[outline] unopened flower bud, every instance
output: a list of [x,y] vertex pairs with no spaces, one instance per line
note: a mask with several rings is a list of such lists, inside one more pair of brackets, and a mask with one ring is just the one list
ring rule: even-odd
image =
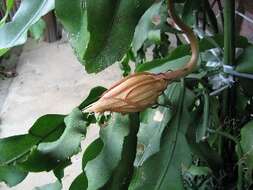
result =
[[106,111],[115,112],[126,113],[143,111],[146,108],[156,103],[158,97],[166,88],[168,83],[166,79],[164,78],[162,74],[155,74],[144,72],[145,73],[133,74],[121,80],[105,92],[98,101],[91,105],[87,110],[88,111],[98,113],[102,113]]

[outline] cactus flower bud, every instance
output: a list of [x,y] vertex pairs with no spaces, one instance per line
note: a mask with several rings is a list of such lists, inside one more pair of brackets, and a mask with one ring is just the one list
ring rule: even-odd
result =
[[125,78],[124,78],[114,85],[103,94],[100,99],[89,107],[87,111],[98,113],[102,113],[106,111],[117,112],[124,113],[137,112],[141,111],[150,106],[156,103],[158,96],[166,89],[168,82],[163,76],[163,74],[155,74],[145,72],[137,74],[133,74]]
[[196,65],[199,56],[198,45],[197,40],[192,30],[179,19],[175,13],[174,9],[173,0],[168,1],[169,12],[171,17],[174,21],[177,26],[185,33],[187,37],[190,42],[192,53],[191,59],[188,62],[184,67],[174,71],[158,74],[153,74],[145,72],[137,74],[133,74],[121,80],[104,93],[100,99],[89,107],[87,111],[99,113],[107,111],[116,112],[126,113],[143,111],[146,108],[156,103],[158,97],[166,88],[168,84],[176,79],[183,77],[192,72]]

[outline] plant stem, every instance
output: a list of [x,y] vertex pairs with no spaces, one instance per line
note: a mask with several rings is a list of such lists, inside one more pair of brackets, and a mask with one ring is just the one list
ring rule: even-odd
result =
[[[234,0],[225,0],[224,3],[224,64],[227,65],[234,65],[235,61],[235,12],[235,4]],[[234,96],[233,89],[229,92],[230,91],[225,91],[223,95],[223,114],[226,118],[227,115],[231,116],[231,111],[234,110],[233,107],[234,100]]]
[[215,133],[224,137],[232,141],[236,144],[239,144],[239,142],[235,137],[230,134],[226,132],[220,131],[222,129],[212,130],[214,129],[209,129],[207,130],[211,133]]
[[224,9],[224,50],[224,64],[233,65],[235,60],[235,22],[234,24],[235,18],[235,4],[233,0],[225,0]]
[[207,130],[209,126],[209,122],[210,102],[209,96],[207,92],[204,92],[204,103],[203,118],[203,122],[202,127],[200,132],[200,136],[202,138],[197,140],[201,141],[199,140],[205,140],[207,135]]
[[243,167],[241,159],[242,159],[243,155],[243,153],[242,148],[240,142],[236,139],[238,138],[236,138],[230,134],[226,132],[220,131],[220,129],[216,130],[208,129],[209,132],[214,133],[215,133],[228,139],[234,142],[237,146],[237,150],[236,154],[237,152],[238,162],[238,177],[237,190],[242,190],[243,188]]
[[[224,3],[224,64],[227,65],[235,65],[235,14],[235,4],[234,0],[225,0]],[[235,98],[235,88],[231,88],[231,90],[228,90],[224,91],[223,98],[223,116],[226,117],[233,117],[235,116],[234,112]]]
[[114,172],[114,174],[111,178],[110,182],[106,184],[104,188],[101,189],[105,189],[115,190],[124,189],[128,189],[134,170],[134,162],[136,153],[137,145],[137,135],[139,128],[140,123],[139,118],[139,114],[137,113],[133,113],[129,114],[130,123],[129,130],[130,130],[128,136],[126,136],[124,142],[122,152],[123,157],[122,158]]
[[[235,1],[233,0],[224,0],[224,64],[227,65],[235,65]],[[223,96],[223,100],[222,104],[223,110],[222,109],[224,120],[227,119],[231,120],[236,117],[235,105],[236,97],[236,88],[233,86],[231,89],[224,91]],[[238,177],[237,188],[238,190],[242,190],[243,186],[243,175],[242,164],[239,162],[238,165]],[[239,160],[240,160],[241,155],[241,151],[239,149],[237,153],[238,159]],[[238,148],[240,146],[239,142],[236,142]]]

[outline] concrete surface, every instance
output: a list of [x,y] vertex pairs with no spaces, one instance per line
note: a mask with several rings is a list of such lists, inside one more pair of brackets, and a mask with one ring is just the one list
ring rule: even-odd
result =
[[[38,44],[32,41],[26,44],[18,62],[17,69],[18,76],[12,79],[1,81],[0,85],[5,87],[4,91],[1,97],[2,101],[2,106],[0,105],[1,130],[0,137],[4,137],[26,133],[37,118],[45,114],[52,113],[68,113],[84,99],[88,94],[91,88],[100,85],[107,87],[112,83],[120,78],[119,65],[115,65],[96,75],[90,75],[86,74],[83,66],[77,61],[69,44],[58,42],[51,44],[42,42]],[[52,173],[43,173],[39,174],[30,174],[21,184],[11,189],[16,190],[29,190],[41,185],[53,182],[55,179]],[[81,159],[82,153],[72,159],[73,165],[66,169],[64,180],[64,190],[67,190],[72,181],[81,171]],[[86,140],[82,144],[83,148],[96,137],[98,133],[98,128],[94,127],[89,130]],[[0,190],[6,190],[10,189],[3,184],[0,184]]]

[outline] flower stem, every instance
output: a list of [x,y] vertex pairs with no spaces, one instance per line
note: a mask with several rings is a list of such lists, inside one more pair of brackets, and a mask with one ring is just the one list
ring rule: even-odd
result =
[[167,80],[175,79],[175,75],[177,79],[181,78],[192,72],[195,67],[196,67],[199,56],[199,52],[198,41],[194,33],[191,28],[184,23],[183,22],[177,15],[175,12],[174,4],[175,0],[168,0],[168,8],[170,16],[178,27],[184,32],[188,39],[190,43],[192,54],[190,59],[184,67],[174,71],[165,73],[165,76],[167,76]]

